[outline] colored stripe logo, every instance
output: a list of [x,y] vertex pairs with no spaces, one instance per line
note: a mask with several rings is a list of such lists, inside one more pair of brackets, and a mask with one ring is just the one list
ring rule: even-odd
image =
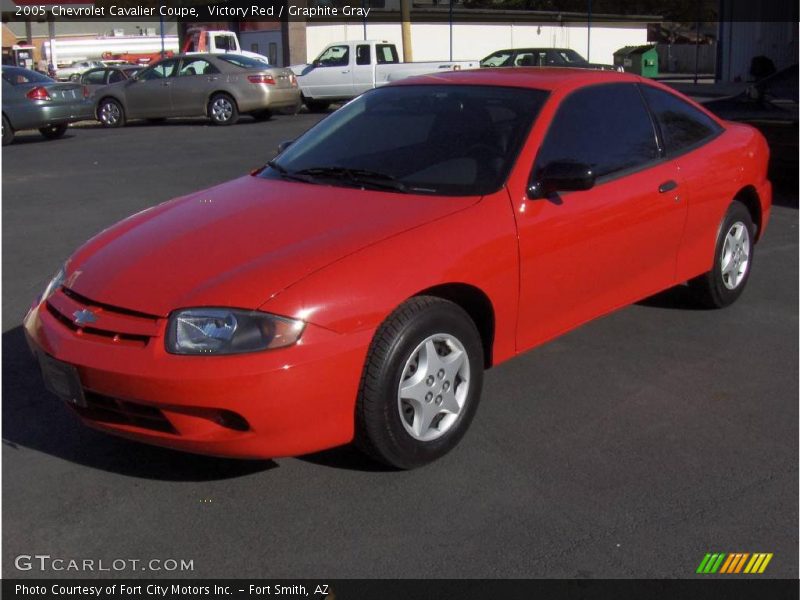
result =
[[773,553],[706,553],[696,571],[697,574],[738,574],[742,573],[747,574],[762,574],[773,557]]

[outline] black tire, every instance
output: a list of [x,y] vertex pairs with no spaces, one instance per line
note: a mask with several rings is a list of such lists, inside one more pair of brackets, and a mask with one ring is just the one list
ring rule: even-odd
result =
[[273,115],[272,111],[268,109],[264,109],[251,113],[251,116],[257,121],[265,121],[270,119]]
[[16,134],[7,119],[5,115],[2,115],[2,146],[6,146],[12,143]]
[[[729,305],[736,301],[743,291],[749,278],[754,256],[755,227],[748,209],[740,201],[734,201],[730,206],[719,228],[715,248],[713,268],[708,272],[689,281],[689,287],[697,302],[702,306],[708,308],[721,308]],[[738,252],[727,252],[725,241],[729,234],[739,231],[741,226],[742,236],[746,236],[747,248]],[[729,264],[739,264],[735,274],[724,273],[722,262]],[[725,253],[732,260],[738,256],[739,263],[730,263],[723,258]],[[746,258],[745,265],[741,264],[743,254]]]
[[239,117],[239,112],[235,101],[230,95],[223,93],[216,93],[210,99],[207,108],[208,115],[214,125],[226,126],[231,125],[237,122]]
[[[396,309],[379,328],[370,346],[362,375],[356,408],[356,446],[376,460],[392,467],[403,469],[419,467],[441,457],[457,445],[472,421],[480,398],[483,376],[483,348],[477,328],[466,312],[456,304],[436,297],[420,296],[411,299]],[[409,430],[416,422],[408,410],[415,410],[399,399],[401,381],[411,382],[418,374],[412,360],[426,341],[437,336],[446,336],[457,341],[466,353],[467,386],[458,415],[441,412],[429,422],[433,425],[424,430],[437,437],[426,441],[416,438]],[[445,410],[441,399],[450,386],[450,375],[439,375],[440,381],[427,382],[434,377],[421,378],[419,386],[428,385],[436,396],[427,393],[428,411]],[[464,382],[457,373],[452,379],[452,398],[456,398],[456,391]],[[442,358],[440,350],[437,346],[437,357]],[[445,419],[450,420],[445,429]]]
[[40,133],[47,139],[57,139],[63,136],[67,130],[68,126],[67,124],[60,124],[58,125],[52,125],[45,127],[39,128]]
[[302,100],[306,107],[310,112],[322,112],[327,110],[330,106],[331,102],[329,101],[318,100],[310,99],[303,97]]
[[123,127],[126,122],[126,117],[124,109],[120,103],[115,98],[104,98],[99,102],[96,115],[97,119],[104,127],[111,128]]

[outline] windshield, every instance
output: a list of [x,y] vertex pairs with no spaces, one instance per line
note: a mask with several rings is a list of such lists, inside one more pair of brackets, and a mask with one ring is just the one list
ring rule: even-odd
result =
[[364,94],[335,112],[297,140],[261,173],[261,177],[295,179],[328,185],[373,186],[393,191],[449,195],[482,195],[498,190],[505,181],[520,148],[547,95],[541,90],[490,86],[446,85],[402,85],[380,88]]
[[511,61],[514,51],[512,50],[500,50],[484,58],[480,63],[480,67],[490,67],[511,66]]

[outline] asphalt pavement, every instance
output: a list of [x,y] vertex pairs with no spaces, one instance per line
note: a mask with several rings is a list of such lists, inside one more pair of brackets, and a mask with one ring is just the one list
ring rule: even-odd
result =
[[[72,127],[63,140],[46,141],[36,133],[18,135],[18,142],[2,150],[3,577],[81,576],[474,578],[563,577],[691,577],[706,552],[774,552],[765,576],[798,578],[798,221],[796,186],[777,195],[771,224],[757,250],[751,279],[738,304],[721,311],[695,310],[681,289],[669,291],[596,321],[488,372],[477,417],[459,448],[443,459],[418,471],[398,472],[381,469],[350,448],[272,461],[233,461],[181,454],[114,438],[85,428],[67,408],[46,392],[19,326],[28,306],[67,256],[87,238],[125,216],[168,199],[242,175],[273,157],[277,144],[310,127],[320,116],[300,113],[257,124],[244,117],[236,127],[216,128],[197,120],[135,125],[119,130]],[[172,572],[129,570],[101,572],[17,570],[16,556],[39,554],[75,560],[192,560],[193,570]]]

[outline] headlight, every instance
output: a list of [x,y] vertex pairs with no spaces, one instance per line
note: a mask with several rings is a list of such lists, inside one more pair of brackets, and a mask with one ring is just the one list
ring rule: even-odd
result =
[[286,318],[262,312],[220,308],[194,308],[178,311],[171,316],[166,339],[166,348],[168,352],[176,354],[233,354],[285,347],[294,344],[300,337],[305,326],[303,321]]
[[62,267],[55,275],[51,280],[45,289],[39,301],[40,302],[48,299],[57,289],[63,285],[65,277],[65,267]]

